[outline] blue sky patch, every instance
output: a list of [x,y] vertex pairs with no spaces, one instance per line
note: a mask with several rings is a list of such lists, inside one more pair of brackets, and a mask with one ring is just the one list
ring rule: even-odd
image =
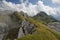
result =
[[[53,4],[51,0],[40,0],[44,2],[44,4],[52,7],[56,7],[60,6],[59,4]],[[16,3],[14,4],[19,4],[21,2],[18,0],[7,0],[5,1]],[[37,0],[29,0],[29,2],[33,3],[31,4],[35,4],[39,1]]]
[[8,2],[12,2],[16,4],[20,3],[20,1],[18,0],[5,0]]

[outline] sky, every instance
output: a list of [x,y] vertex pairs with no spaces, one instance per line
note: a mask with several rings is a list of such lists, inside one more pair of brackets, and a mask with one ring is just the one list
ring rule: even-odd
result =
[[[6,1],[10,2],[8,1],[18,4],[20,3],[20,0],[6,0]],[[35,3],[39,0],[29,0],[29,2],[32,2],[30,3],[37,4]]]
[[60,20],[59,16],[60,18],[60,10],[59,12],[60,8],[60,0],[1,0],[0,3],[0,9],[3,10],[11,10],[18,11],[18,12],[22,11],[26,13],[30,16],[33,16],[37,14],[38,12],[43,11],[47,13],[48,15],[52,15],[53,16],[57,19]]
[[[57,2],[51,2],[54,0],[40,0],[44,2],[44,4],[52,7],[56,7],[60,6],[60,4],[56,4],[59,2],[55,3]],[[6,0],[6,1],[10,2],[8,1],[18,4],[20,3],[20,0]],[[28,1],[32,3],[32,4],[36,4],[39,0],[30,0]]]

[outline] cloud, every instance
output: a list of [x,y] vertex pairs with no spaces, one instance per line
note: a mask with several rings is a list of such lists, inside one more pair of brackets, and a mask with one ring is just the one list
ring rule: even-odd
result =
[[42,1],[38,1],[38,3],[37,7],[39,11],[43,11],[47,13],[49,15],[56,15],[56,11],[55,8],[53,8],[49,6],[44,5]]
[[[17,4],[10,2],[6,2],[8,1],[3,0],[1,4],[0,5],[0,9],[7,10],[11,10],[18,11],[18,12],[22,11],[26,13],[30,16],[34,16],[35,15],[39,12],[42,11],[46,12],[48,15],[53,15],[54,16],[58,15],[57,12],[59,12],[60,13],[59,9],[60,10],[59,8],[53,8],[49,6],[44,5],[42,1],[38,1],[37,4],[33,5],[33,4],[28,2],[28,0],[24,2],[21,0],[20,0],[21,2],[21,4]],[[2,7],[1,5],[2,3]]]
[[44,2],[38,1],[38,6],[37,4],[38,12],[41,11],[43,11],[47,13],[49,15],[51,15],[58,20],[60,20],[60,7],[52,8],[54,7],[47,6],[42,3]]
[[53,4],[54,3],[60,4],[60,0],[52,0]]
[[56,15],[54,17],[58,20],[60,20],[60,7],[56,8],[55,7],[56,13]]

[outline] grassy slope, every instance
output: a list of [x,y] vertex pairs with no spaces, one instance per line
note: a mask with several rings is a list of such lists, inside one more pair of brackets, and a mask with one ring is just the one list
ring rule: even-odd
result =
[[60,22],[54,18],[52,17],[54,16],[48,15],[44,12],[42,10],[41,12],[34,16],[32,18],[39,21],[40,22],[47,25],[48,23],[53,22]]
[[36,33],[31,35],[27,35],[19,39],[16,40],[60,40],[60,33],[58,33],[52,29],[51,29],[48,27],[35,20],[34,20],[31,18],[27,18],[17,14],[16,15],[20,20],[20,18],[25,19],[31,23],[35,24],[36,27],[37,25],[36,32]]

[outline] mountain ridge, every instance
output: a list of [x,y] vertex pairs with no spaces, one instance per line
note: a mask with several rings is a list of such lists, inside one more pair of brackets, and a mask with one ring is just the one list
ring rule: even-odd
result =
[[[39,30],[40,30],[40,33],[42,31],[43,32],[42,30],[46,30],[47,33],[49,33],[50,36],[50,32],[53,33],[51,35],[54,34],[55,36],[58,35],[59,33],[56,34],[56,32],[51,30],[53,30],[46,26],[38,22],[37,22],[30,18],[26,18],[26,20],[30,21],[32,23],[38,27],[38,31],[37,31],[37,34],[35,34],[35,37],[33,36],[34,38],[32,38],[32,36],[30,36],[30,37],[28,36],[27,37],[23,37],[23,38],[17,40],[24,40],[24,38],[26,38],[25,40],[28,40],[29,39],[29,40],[34,40],[34,38],[37,36],[37,37],[40,37],[36,35],[39,33]],[[56,40],[59,40],[60,37],[59,36],[57,37],[58,39],[56,39],[54,38]],[[35,40],[42,40],[38,38],[38,39],[35,39]],[[44,39],[45,37],[43,38],[44,40],[48,40],[48,38],[47,39]],[[17,17],[19,17],[17,13]],[[49,40],[53,40],[53,39],[49,39]],[[50,32],[47,32],[48,31],[50,30]],[[53,36],[51,36],[53,38]],[[28,39],[27,37],[29,37]],[[41,26],[39,27],[39,26]],[[39,29],[39,28],[41,28]],[[30,38],[31,37],[31,39]],[[24,17],[25,18],[25,17]],[[33,35],[33,34],[32,34]],[[42,36],[42,35],[41,35]]]
[[[60,40],[60,32],[58,32],[54,30],[40,22],[34,19],[32,17],[30,17],[26,14],[24,12],[15,12],[7,15],[7,17],[9,17],[9,19],[11,19],[11,22],[8,21],[9,24],[12,23],[13,24],[8,26],[10,28],[11,27],[11,29],[9,31],[7,31],[8,33],[6,36],[4,36],[4,40],[7,40],[10,39],[10,40],[13,40],[16,39],[16,40]],[[4,17],[3,18],[5,20],[4,18],[6,17],[3,15]],[[7,20],[7,19],[6,20]],[[5,22],[5,21],[4,21]],[[13,23],[12,22],[13,22]],[[14,25],[13,25],[14,24]]]

